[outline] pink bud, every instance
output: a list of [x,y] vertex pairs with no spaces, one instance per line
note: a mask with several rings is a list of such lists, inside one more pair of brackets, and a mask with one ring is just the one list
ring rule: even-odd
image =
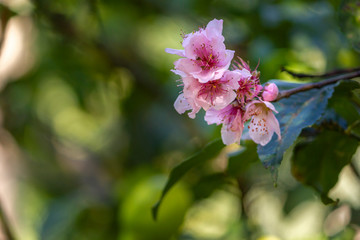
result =
[[271,83],[267,85],[266,85],[262,94],[263,100],[266,101],[273,101],[277,98],[278,94],[278,88],[276,84],[272,83]]

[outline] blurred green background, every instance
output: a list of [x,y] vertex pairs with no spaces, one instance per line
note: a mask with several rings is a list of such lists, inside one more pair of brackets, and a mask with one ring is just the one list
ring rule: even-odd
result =
[[[324,206],[314,192],[296,182],[291,176],[289,159],[292,151],[287,153],[281,167],[278,188],[274,187],[271,177],[258,160],[235,178],[228,178],[224,172],[228,160],[227,153],[237,150],[237,146],[227,146],[221,156],[191,171],[166,197],[160,209],[158,222],[152,221],[150,209],[158,199],[170,171],[174,166],[212,140],[221,136],[217,126],[207,126],[203,119],[203,112],[194,120],[179,114],[173,109],[173,103],[181,89],[177,85],[178,76],[170,72],[177,57],[164,52],[165,48],[181,48],[181,33],[196,30],[215,18],[224,20],[224,34],[226,47],[236,51],[236,55],[250,61],[253,69],[260,60],[261,80],[280,79],[292,80],[291,76],[279,70],[284,66],[297,72],[320,73],[339,68],[359,67],[360,59],[355,49],[359,35],[353,25],[342,25],[340,1],[310,0],[112,0],[103,1],[99,0],[1,0],[0,5],[1,32],[0,79],[1,130],[0,135],[0,199],[14,234],[20,240],[101,239],[138,240],[180,239],[184,240],[241,239],[351,239],[360,227],[360,181],[349,168],[344,168],[331,196],[341,199],[339,206]],[[355,163],[359,166],[359,151]]]

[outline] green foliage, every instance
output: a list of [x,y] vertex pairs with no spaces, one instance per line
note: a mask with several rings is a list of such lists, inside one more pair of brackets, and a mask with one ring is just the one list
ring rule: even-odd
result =
[[[270,169],[274,177],[275,183],[277,178],[277,169],[281,162],[282,161],[284,152],[291,146],[300,134],[303,129],[312,125],[320,118],[326,108],[328,99],[330,98],[334,90],[335,84],[329,85],[319,89],[312,89],[308,91],[297,93],[274,104],[275,107],[279,113],[275,115],[279,122],[282,139],[280,140],[274,135],[272,140],[265,146],[258,146],[258,151],[259,157],[265,167]],[[277,84],[280,90],[282,90],[301,86],[301,84],[289,83],[276,80],[272,82]]]
[[340,8],[339,14],[340,16],[339,20],[341,27],[341,29],[349,40],[353,46],[356,51],[360,52],[360,17],[359,2],[356,0],[344,0],[341,5]]
[[[203,146],[219,135],[219,128],[206,125],[202,119],[193,120],[176,113],[172,105],[180,89],[176,85],[177,76],[169,71],[177,57],[164,53],[165,48],[180,48],[181,32],[189,32],[215,18],[224,20],[225,45],[243,58],[249,60],[253,69],[260,59],[261,83],[273,78],[290,80],[294,78],[279,70],[284,66],[302,73],[321,73],[340,68],[352,68],[360,65],[360,55],[348,44],[337,23],[336,14],[340,11],[340,26],[358,49],[359,23],[352,4],[357,1],[325,0],[258,1],[250,0],[188,0],[182,1],[142,0],[74,1],[23,0],[19,1],[1,1],[0,6],[0,57],[2,61],[0,79],[1,130],[0,163],[7,163],[0,166],[9,176],[2,179],[0,188],[7,190],[2,196],[6,214],[18,224],[13,226],[18,239],[30,240],[41,239],[93,240],[114,239],[166,239],[189,235],[188,239],[209,239],[212,234],[201,237],[201,231],[220,231],[218,239],[240,239],[223,233],[218,225],[202,226],[202,220],[196,219],[189,222],[185,212],[194,199],[199,207],[208,210],[202,203],[212,201],[215,189],[222,188],[238,199],[244,209],[241,214],[232,212],[237,223],[229,223],[223,228],[239,234],[241,226],[250,225],[249,231],[242,233],[244,239],[257,239],[271,228],[274,236],[287,240],[286,231],[291,224],[282,225],[272,220],[284,210],[275,207],[289,200],[288,212],[296,220],[296,208],[313,200],[291,176],[283,177],[290,172],[286,169],[279,174],[279,187],[274,189],[267,173],[258,161],[255,144],[244,140],[239,151],[221,157],[221,167],[206,163],[220,152],[223,146],[219,139],[201,151],[199,146]],[[348,135],[360,135],[359,113],[360,93],[357,83],[340,83],[320,118],[304,137],[313,137],[332,126],[320,120],[330,119],[342,128],[330,128],[334,131],[345,130]],[[277,106],[282,127],[288,126],[290,135],[284,138],[281,145],[274,142],[279,151],[279,156],[272,150],[259,156],[263,160],[267,157],[266,163],[276,168],[280,163],[283,151],[294,142],[304,124],[295,123],[301,116],[288,123],[287,119],[308,99],[297,93],[293,103],[290,98],[281,100]],[[188,152],[200,152],[179,165],[172,173],[166,185],[167,169],[185,158]],[[304,114],[310,125],[322,109],[308,107]],[[220,219],[237,203],[226,203],[211,219]],[[156,223],[152,218],[150,207],[163,195]],[[270,201],[256,203],[257,199],[270,194],[282,202],[274,204]],[[261,219],[271,214],[271,221],[254,221],[256,213],[262,206]],[[278,82],[282,89],[295,87],[300,85]],[[313,96],[326,98],[327,94],[315,89]],[[242,190],[234,183],[233,178],[241,179]],[[186,184],[180,180],[188,171],[188,176]],[[327,149],[326,145],[318,141],[319,148]],[[314,225],[313,233],[323,231]],[[8,32],[13,33],[15,37],[7,39]],[[284,110],[287,103],[294,106]],[[319,214],[317,221],[324,221]],[[189,231],[189,224],[196,230]],[[351,8],[342,8],[349,3]],[[12,65],[6,72],[6,65]],[[11,44],[5,49],[6,42]]]
[[329,100],[329,102],[328,107],[334,109],[336,113],[340,115],[343,119],[345,119],[348,125],[350,125],[360,118],[359,112],[356,106],[356,105],[355,101],[356,97],[354,93],[355,90],[360,88],[360,84],[358,82],[354,81],[342,81],[336,88],[335,86],[335,91],[333,95]]
[[160,205],[163,199],[167,193],[186,173],[193,168],[204,163],[209,160],[212,159],[218,155],[224,146],[221,140],[215,140],[207,145],[200,151],[194,154],[194,155],[182,162],[177,166],[172,169],[168,180],[163,190],[160,198],[157,203],[153,206],[152,210],[153,218],[155,219],[157,218],[157,214],[159,210]]
[[157,217],[157,221],[153,220],[150,209],[153,204],[160,196],[162,188],[166,181],[166,176],[160,175],[155,175],[144,179],[135,184],[125,197],[120,209],[119,210],[119,221],[120,219],[123,227],[119,239],[123,239],[131,236],[132,239],[137,239],[141,240],[154,239],[164,240],[169,239],[177,232],[184,218],[186,211],[190,207],[192,197],[189,189],[184,183],[180,182],[169,191],[167,195],[163,197],[161,207]]
[[254,163],[260,160],[259,159],[259,158],[256,151],[256,144],[252,141],[245,141],[243,142],[242,143],[242,148],[239,150],[235,152],[230,153],[229,156],[228,160],[227,173],[231,176],[236,177],[240,176],[247,171],[250,166]]
[[343,167],[351,162],[353,154],[354,154],[358,146],[358,141],[355,139],[340,132],[328,131],[324,131],[318,135],[315,139],[309,141],[309,140],[299,143],[295,148],[292,163],[292,173],[297,180],[312,187],[321,194],[322,201],[327,204],[334,202],[327,195],[329,191],[337,182],[339,174]]

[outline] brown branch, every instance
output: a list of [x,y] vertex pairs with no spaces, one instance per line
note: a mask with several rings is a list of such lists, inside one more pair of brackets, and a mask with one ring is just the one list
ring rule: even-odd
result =
[[313,83],[305,84],[299,87],[288,90],[281,91],[278,95],[275,101],[277,101],[283,98],[286,98],[294,94],[312,89],[316,88],[320,88],[325,86],[328,85],[333,84],[341,80],[347,80],[355,78],[360,76],[360,69],[355,69],[355,71],[346,73],[339,75],[331,77],[322,81]]
[[281,70],[281,72],[285,72],[289,74],[294,77],[299,78],[322,78],[336,76],[336,75],[348,73],[360,70],[359,66],[358,68],[343,69],[340,69],[329,72],[322,74],[311,74],[297,73],[287,69],[288,68],[282,67]]

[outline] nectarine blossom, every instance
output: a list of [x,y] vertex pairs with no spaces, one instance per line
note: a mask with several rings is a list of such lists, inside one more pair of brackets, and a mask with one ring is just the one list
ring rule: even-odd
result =
[[278,139],[281,139],[279,123],[275,116],[274,117],[273,111],[276,112],[275,107],[271,103],[266,101],[255,100],[251,102],[246,106],[246,110],[244,118],[247,119],[251,119],[248,126],[249,130],[249,134],[254,142],[263,146],[267,144],[271,139],[274,133],[278,134]]
[[243,132],[245,123],[249,121],[248,127],[249,131],[249,136],[258,144],[265,145],[271,140],[274,133],[278,134],[278,139],[281,139],[279,123],[272,112],[276,112],[275,108],[269,101],[275,100],[278,94],[278,89],[276,85],[272,83],[266,85],[264,89],[260,84],[259,77],[261,73],[256,70],[251,70],[248,64],[240,58],[233,65],[233,70],[229,70],[230,62],[233,58],[234,52],[230,50],[226,50],[222,33],[222,25],[223,21],[215,19],[208,24],[206,28],[189,34],[184,37],[183,46],[185,50],[166,49],[166,52],[184,57],[174,63],[175,67],[172,71],[181,77],[182,92],[175,101],[174,106],[177,112],[181,114],[187,111],[190,118],[195,118],[196,113],[202,108],[206,111],[205,120],[208,124],[222,124],[221,134],[224,144],[228,145],[234,143],[239,143]]
[[219,110],[211,109],[206,112],[205,116],[205,120],[209,124],[223,124],[221,131],[221,135],[223,143],[227,145],[234,143],[240,144],[241,137],[244,127],[244,111],[241,106],[236,103],[229,105],[223,109]]
[[175,66],[175,73],[185,74],[197,79],[201,83],[205,83],[212,80],[221,78],[224,73],[229,67],[232,59],[234,55],[234,51],[225,49],[224,38],[222,35],[223,20],[213,19],[215,20],[210,21],[205,29],[201,28],[198,31],[185,35],[182,45],[184,50],[171,49],[167,48],[165,51],[171,54],[175,54],[185,58],[178,59],[174,64]]

